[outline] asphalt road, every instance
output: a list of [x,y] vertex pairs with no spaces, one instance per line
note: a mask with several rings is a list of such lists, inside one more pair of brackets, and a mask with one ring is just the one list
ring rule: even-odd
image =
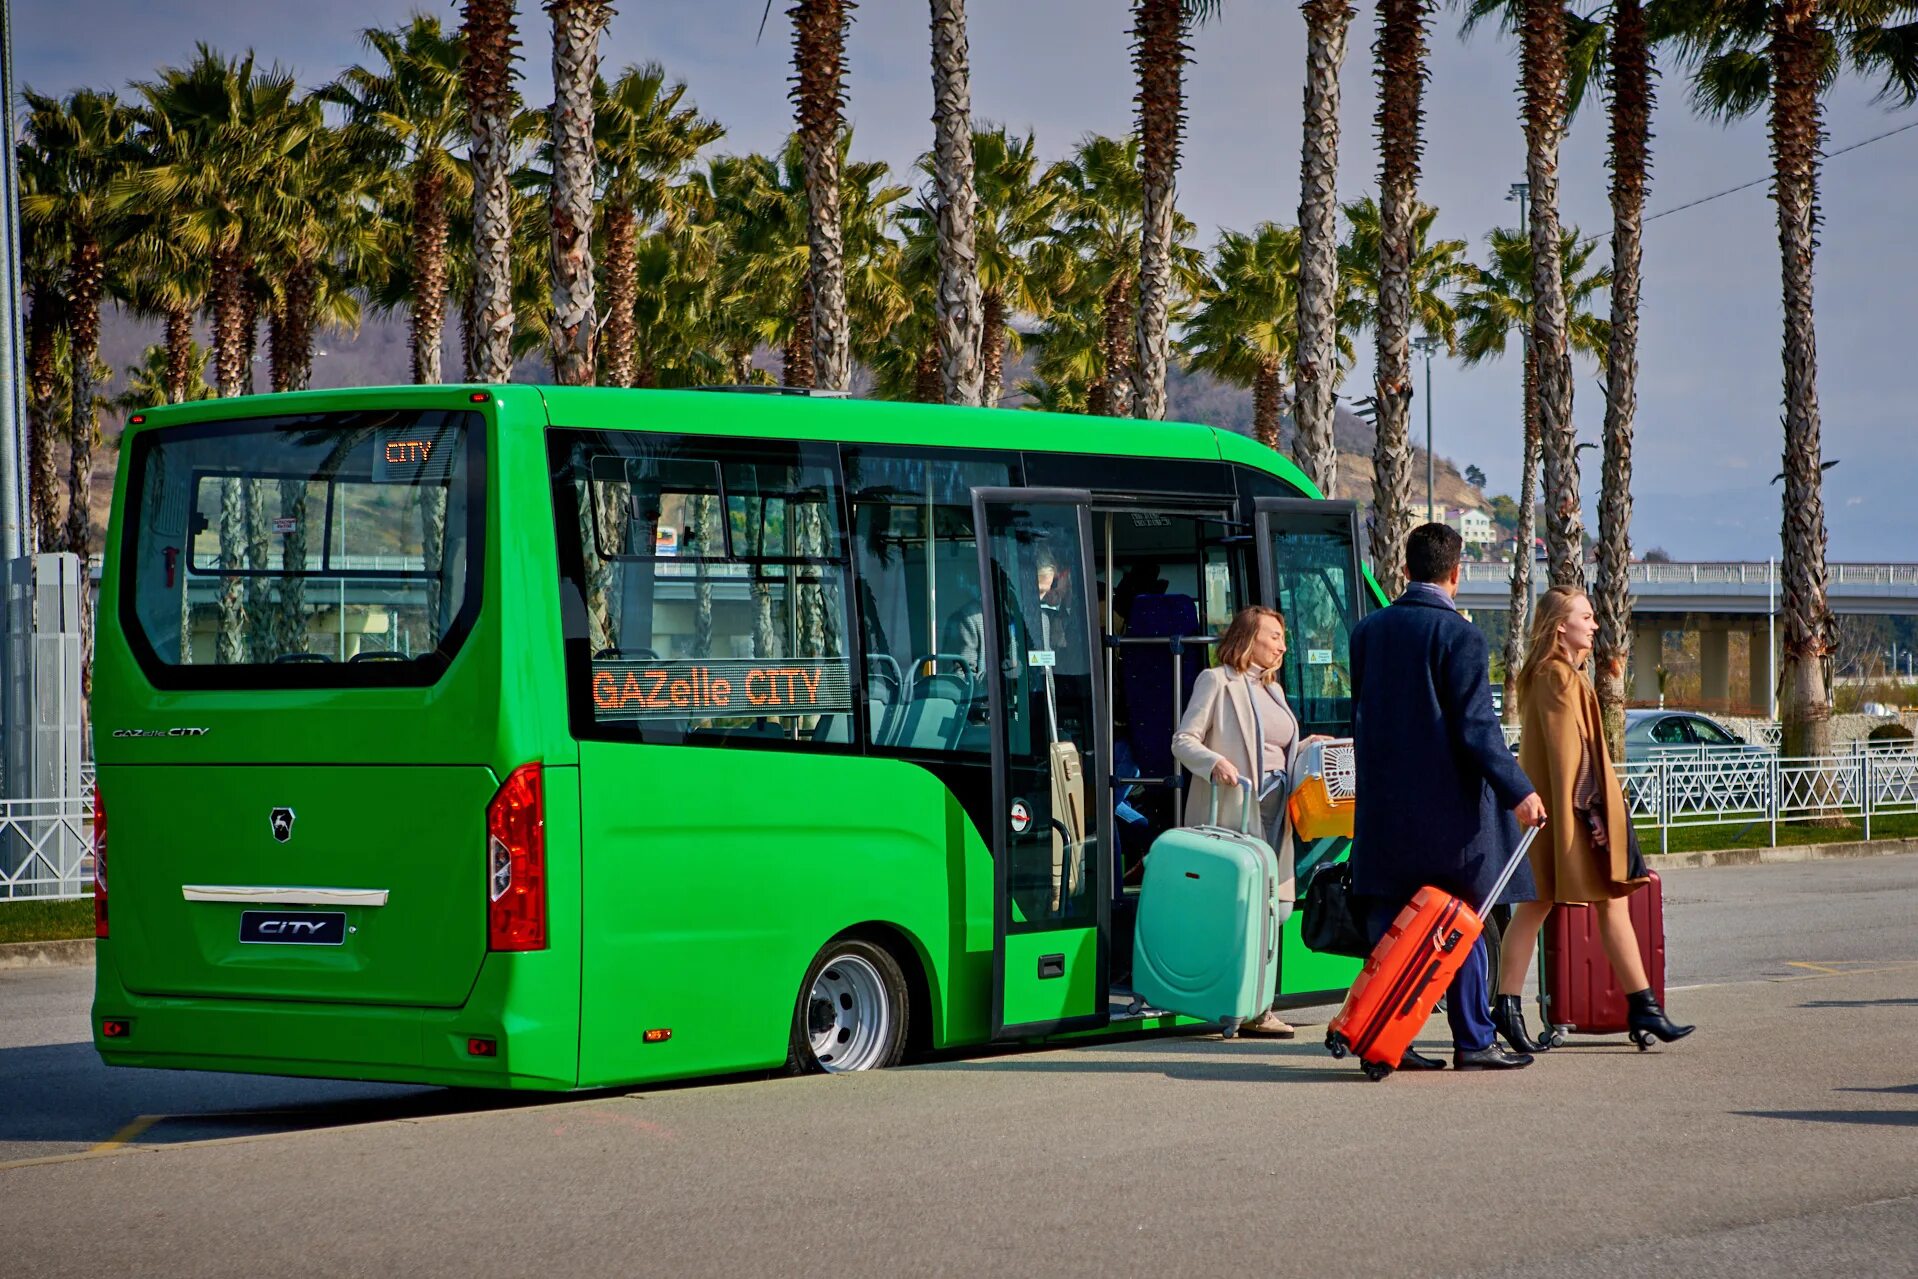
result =
[[1692,1040],[1643,1055],[1616,1039],[1560,1050],[1520,1074],[1403,1076],[1372,1086],[1319,1050],[1309,1029],[1292,1043],[1171,1038],[1003,1054],[856,1077],[739,1082],[531,1103],[434,1090],[103,1069],[85,1042],[87,969],[0,973],[0,1274],[386,1275],[883,1273],[1192,1274],[1231,1269],[1322,1275],[1913,1275],[1918,1262],[1918,855],[1847,862],[1682,871],[1667,876],[1672,1012],[1701,1024]]

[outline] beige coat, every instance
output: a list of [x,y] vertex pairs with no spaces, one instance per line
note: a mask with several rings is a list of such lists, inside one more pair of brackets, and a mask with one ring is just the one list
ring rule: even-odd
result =
[[[1208,822],[1213,788],[1209,773],[1221,758],[1230,760],[1243,777],[1253,780],[1258,726],[1253,705],[1253,676],[1223,666],[1202,670],[1195,683],[1192,698],[1172,739],[1172,754],[1194,775],[1186,796],[1184,825],[1200,825]],[[1280,862],[1280,899],[1293,900],[1290,818],[1283,793],[1269,796],[1252,826],[1252,833],[1264,836],[1277,818],[1277,840],[1272,844]],[[1220,794],[1219,825],[1236,830],[1240,823],[1245,791],[1241,786]],[[1266,760],[1268,769],[1282,766],[1290,776],[1296,763],[1302,735],[1294,715],[1294,740],[1283,761]],[[1292,714],[1279,685],[1270,686],[1277,704]]]
[[[1645,881],[1628,878],[1629,819],[1619,782],[1603,740],[1598,703],[1589,679],[1560,656],[1545,660],[1523,697],[1520,763],[1544,804],[1549,819],[1542,838],[1533,844],[1529,855],[1540,902],[1583,903],[1626,896]],[[1597,849],[1574,806],[1574,791],[1582,754],[1592,758],[1610,848]]]

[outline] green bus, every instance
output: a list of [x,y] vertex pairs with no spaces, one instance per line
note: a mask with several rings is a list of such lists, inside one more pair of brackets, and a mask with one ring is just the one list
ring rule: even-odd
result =
[[[1349,732],[1348,631],[1377,597],[1357,558],[1354,506],[1323,499],[1282,456],[1232,432],[1197,426],[771,394],[506,386],[312,391],[161,407],[132,418],[124,441],[99,600],[94,683],[98,968],[92,1032],[106,1063],[505,1088],[579,1089],[769,1068],[852,1070],[890,1065],[913,1051],[1174,1026],[1126,989],[1141,858],[1182,797],[1169,745],[1181,698],[1229,616],[1250,602],[1279,606],[1292,629],[1286,688],[1307,732]],[[1304,950],[1295,920],[1285,931],[1281,992],[1297,1005],[1343,990],[1357,965]],[[1343,856],[1346,841],[1322,841],[1300,860]]]

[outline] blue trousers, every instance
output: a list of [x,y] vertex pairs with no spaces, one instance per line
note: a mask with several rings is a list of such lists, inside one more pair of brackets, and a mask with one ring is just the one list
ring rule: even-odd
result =
[[[1455,1047],[1462,1051],[1477,1051],[1493,1046],[1495,1028],[1489,1017],[1488,955],[1484,939],[1476,939],[1464,963],[1447,991],[1447,1014]],[[1374,945],[1382,938],[1401,908],[1395,904],[1374,900],[1369,906],[1366,922],[1369,937]]]

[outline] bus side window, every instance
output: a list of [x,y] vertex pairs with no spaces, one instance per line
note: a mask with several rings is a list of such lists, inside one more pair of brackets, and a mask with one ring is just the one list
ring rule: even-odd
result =
[[853,554],[858,572],[857,618],[863,643],[867,715],[871,747],[879,751],[988,753],[990,745],[985,718],[987,690],[982,677],[983,613],[978,577],[978,544],[972,524],[971,492],[974,487],[1004,487],[1016,482],[1016,461],[1009,456],[948,450],[905,450],[848,446],[841,450],[853,509]]
[[752,739],[842,749],[851,745],[854,692],[838,467],[832,444],[580,432],[559,434],[554,449],[568,448],[560,472],[571,480],[579,527],[560,531],[579,547],[577,585],[584,604],[592,728],[616,739],[713,744]]

